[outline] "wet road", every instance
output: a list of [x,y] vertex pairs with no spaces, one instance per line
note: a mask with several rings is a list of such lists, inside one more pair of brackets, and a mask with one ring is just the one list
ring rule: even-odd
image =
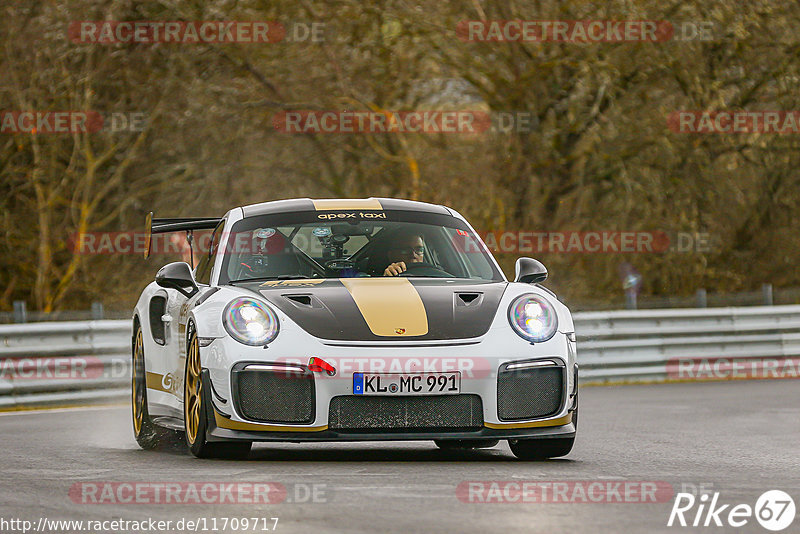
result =
[[[733,529],[667,527],[676,492],[701,487],[719,494],[719,503],[754,505],[765,490],[783,489],[800,505],[800,382],[788,380],[582,388],[579,439],[569,457],[543,462],[516,461],[505,442],[490,450],[439,451],[432,442],[321,444],[256,444],[247,461],[197,460],[181,450],[154,452],[140,450],[131,436],[129,409],[124,406],[0,414],[2,481],[0,497],[0,522],[19,519],[48,532],[76,532],[78,525],[53,525],[52,520],[107,521],[91,531],[133,532],[109,521],[171,520],[171,531],[187,531],[185,521],[200,519],[197,531],[216,531],[279,532],[649,532],[729,531]],[[221,502],[207,488],[233,482],[242,484],[237,503]],[[768,532],[753,518],[736,532]],[[20,524],[0,523],[1,532],[21,532]],[[166,485],[146,486],[150,483],[179,484],[169,499]],[[800,532],[799,518],[783,532]],[[248,527],[231,519],[250,518]],[[692,521],[697,507],[685,514]],[[183,519],[183,530],[174,528]]]

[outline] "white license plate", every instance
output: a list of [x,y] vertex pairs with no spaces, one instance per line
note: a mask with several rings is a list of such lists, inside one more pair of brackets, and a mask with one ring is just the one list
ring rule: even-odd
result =
[[443,373],[380,374],[372,373],[353,373],[353,393],[357,395],[431,395],[454,394],[460,393],[460,372],[447,372]]

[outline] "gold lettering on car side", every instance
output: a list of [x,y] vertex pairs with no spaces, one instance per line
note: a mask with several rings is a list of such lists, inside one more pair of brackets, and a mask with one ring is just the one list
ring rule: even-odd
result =
[[272,280],[262,283],[260,287],[311,287],[318,284],[322,283],[326,280],[322,279],[314,280],[299,279],[297,280]]
[[176,379],[176,378],[171,372],[164,375],[147,371],[146,376],[146,384],[147,388],[173,394],[174,395],[182,399],[182,381]]

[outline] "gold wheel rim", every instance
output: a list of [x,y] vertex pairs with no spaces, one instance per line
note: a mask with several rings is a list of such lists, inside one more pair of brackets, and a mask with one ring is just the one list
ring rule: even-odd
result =
[[138,437],[141,431],[143,423],[143,414],[144,392],[140,384],[139,369],[140,363],[143,359],[143,341],[141,329],[138,330],[135,344],[132,373],[132,414],[135,433]]
[[201,370],[198,339],[193,335],[189,345],[187,357],[187,364],[185,382],[185,395],[184,406],[187,437],[190,443],[194,443],[197,437],[198,431],[200,424],[202,391]]

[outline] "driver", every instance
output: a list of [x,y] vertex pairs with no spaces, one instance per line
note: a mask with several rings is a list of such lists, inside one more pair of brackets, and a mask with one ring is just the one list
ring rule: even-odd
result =
[[390,261],[394,261],[384,270],[384,276],[397,276],[407,270],[407,263],[420,263],[424,262],[424,244],[422,236],[418,234],[409,234],[400,236],[395,245],[388,250],[388,257]]

